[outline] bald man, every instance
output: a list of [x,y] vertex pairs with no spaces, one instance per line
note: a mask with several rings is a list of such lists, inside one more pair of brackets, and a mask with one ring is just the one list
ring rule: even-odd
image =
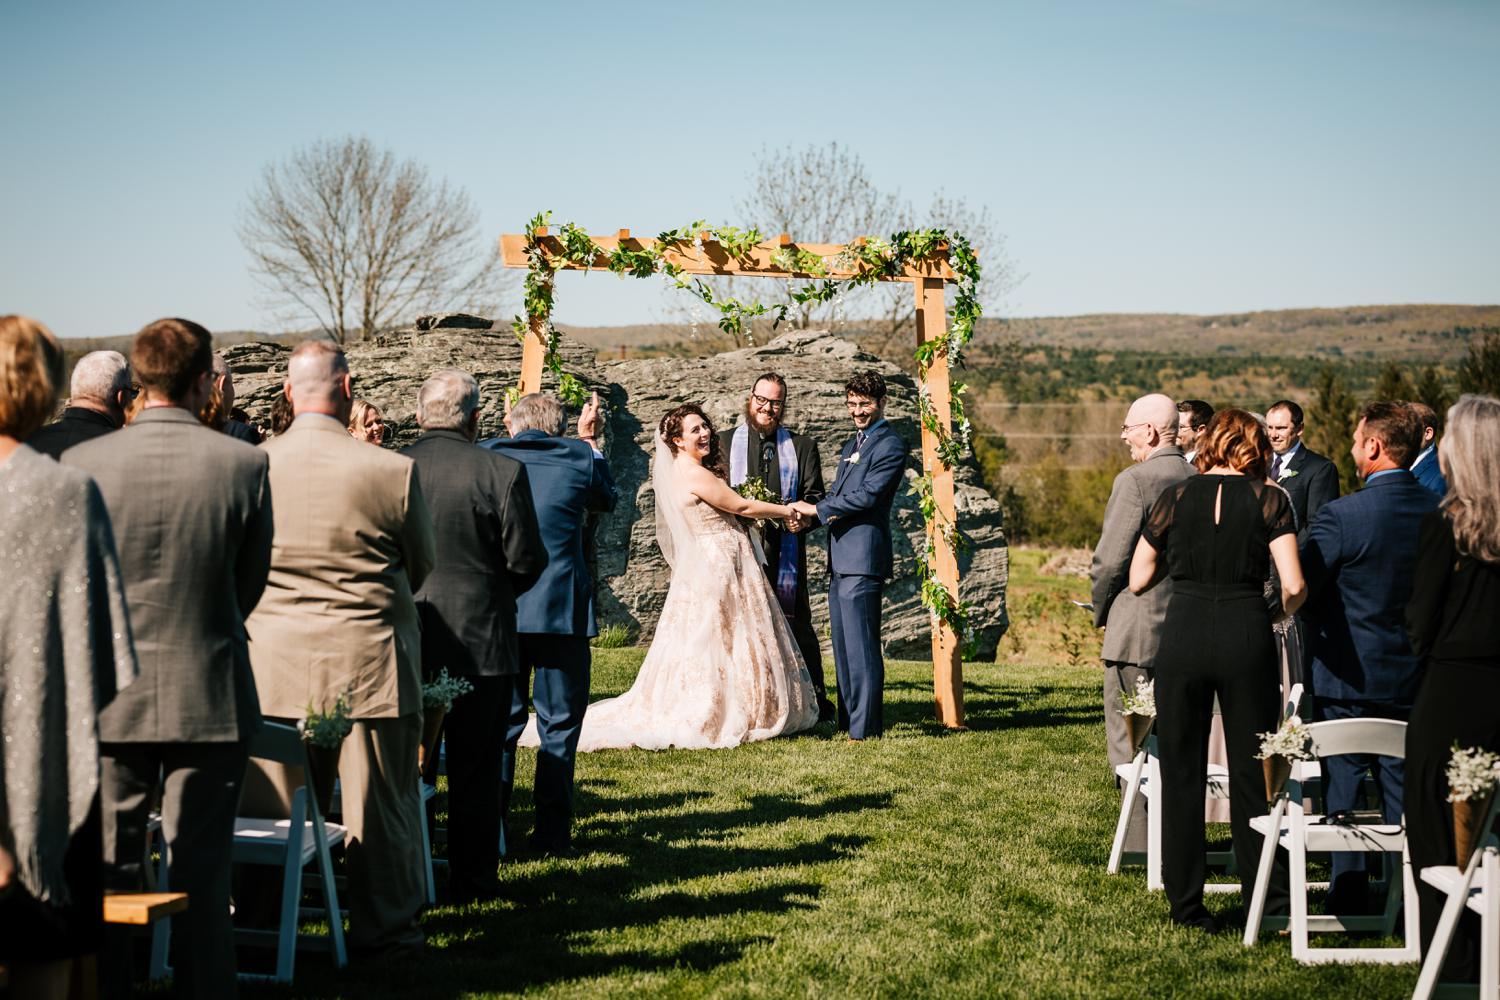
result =
[[[1104,668],[1104,708],[1108,754],[1112,777],[1116,765],[1132,760],[1134,753],[1123,716],[1119,713],[1121,692],[1134,689],[1140,680],[1150,680],[1172,586],[1167,578],[1137,596],[1127,588],[1129,565],[1149,511],[1164,490],[1195,474],[1176,442],[1179,415],[1174,399],[1159,393],[1138,398],[1130,407],[1118,434],[1128,447],[1133,464],[1115,477],[1105,513],[1101,536],[1094,553],[1091,575],[1095,625],[1105,628],[1102,656]],[[1126,850],[1144,850],[1145,824],[1143,799],[1139,798]]]
[[328,710],[344,695],[355,727],[343,743],[339,762],[347,851],[351,951],[373,954],[419,946],[424,937],[416,921],[426,894],[422,864],[417,752],[421,734],[421,637],[414,595],[434,564],[433,528],[411,459],[351,438],[346,429],[353,396],[344,352],[327,341],[308,341],[293,351],[284,388],[295,416],[289,429],[266,444],[275,514],[274,544],[266,593],[247,622],[251,663],[265,716],[294,722],[313,709]]
[[35,432],[26,443],[35,450],[56,459],[70,447],[118,429],[124,425],[124,411],[134,398],[128,362],[117,350],[92,351],[79,360],[72,373],[68,405],[58,421]]

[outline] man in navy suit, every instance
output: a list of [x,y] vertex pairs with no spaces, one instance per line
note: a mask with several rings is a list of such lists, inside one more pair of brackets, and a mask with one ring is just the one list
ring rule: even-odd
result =
[[834,485],[828,495],[815,505],[801,501],[793,505],[800,515],[827,525],[829,538],[830,620],[838,693],[838,725],[853,741],[882,735],[884,666],[880,632],[883,588],[892,571],[891,507],[908,461],[908,446],[883,417],[887,385],[877,371],[859,372],[846,383],[846,405],[857,432],[843,446]]
[[578,441],[561,437],[566,417],[561,402],[549,395],[533,394],[520,398],[504,419],[511,438],[489,440],[483,445],[523,463],[549,560],[537,583],[517,598],[519,672],[514,686],[502,765],[502,815],[507,815],[514,778],[516,745],[527,723],[529,707],[535,707],[540,745],[533,791],[535,825],[530,840],[531,850],[545,854],[567,854],[571,849],[574,762],[590,687],[591,655],[589,639],[597,634],[591,574],[584,555],[584,523],[587,513],[613,510],[618,492],[596,438],[601,403],[595,393],[578,418]]
[[[1418,685],[1418,663],[1404,627],[1404,609],[1411,595],[1420,521],[1437,506],[1437,497],[1418,483],[1408,468],[1421,443],[1421,421],[1405,402],[1376,402],[1364,406],[1354,433],[1352,452],[1364,489],[1328,503],[1311,523],[1300,553],[1310,595],[1302,613],[1308,626],[1315,713],[1319,720],[1362,717],[1406,719]],[[1328,814],[1354,809],[1363,777],[1368,771],[1379,778],[1385,823],[1399,823],[1402,810],[1402,761],[1393,758],[1345,754],[1325,760]],[[1367,881],[1363,854],[1335,853],[1328,908],[1334,913],[1364,910]]]
[[1437,436],[1439,428],[1439,417],[1433,408],[1421,402],[1412,402],[1408,404],[1417,416],[1422,426],[1422,438],[1420,450],[1410,467],[1412,473],[1420,484],[1431,491],[1441,499],[1447,492],[1446,482],[1439,465],[1437,450]]

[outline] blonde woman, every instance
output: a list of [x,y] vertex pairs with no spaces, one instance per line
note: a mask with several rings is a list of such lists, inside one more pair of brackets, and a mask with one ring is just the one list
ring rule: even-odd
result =
[[[1451,807],[1447,803],[1446,767],[1454,744],[1500,751],[1500,399],[1466,394],[1448,412],[1438,461],[1448,489],[1443,502],[1421,524],[1411,600],[1405,612],[1413,649],[1420,659],[1422,681],[1407,725],[1404,798],[1409,848],[1414,868],[1456,864]],[[1478,971],[1478,918],[1467,912],[1449,949],[1442,978],[1475,982]],[[1424,883],[1418,882],[1423,957],[1432,941],[1445,897]]]
[[383,444],[387,433],[387,428],[383,421],[380,410],[373,404],[363,399],[357,399],[352,404],[348,428],[351,435],[357,439],[379,446]]

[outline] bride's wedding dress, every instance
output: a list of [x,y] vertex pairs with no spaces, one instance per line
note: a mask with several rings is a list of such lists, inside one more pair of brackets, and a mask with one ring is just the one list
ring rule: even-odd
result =
[[[675,481],[671,454],[659,441],[653,483],[656,496],[658,541],[674,571],[653,640],[632,688],[619,697],[592,703],[584,715],[578,751],[614,748],[724,748],[812,728],[819,719],[812,681],[774,594],[758,564],[746,530],[735,517],[698,500]],[[521,745],[536,745],[534,719]]]

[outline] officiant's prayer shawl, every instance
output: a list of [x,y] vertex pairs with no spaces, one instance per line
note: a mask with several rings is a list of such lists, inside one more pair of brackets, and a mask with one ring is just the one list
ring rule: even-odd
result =
[[[786,614],[792,614],[795,604],[798,580],[797,536],[791,532],[784,532],[781,538],[776,576],[776,589],[779,602]],[[792,434],[784,428],[778,428],[775,439],[782,500],[788,502],[798,499],[798,465]],[[749,426],[742,424],[735,429],[730,450],[730,485],[737,487],[745,482],[748,474]]]

